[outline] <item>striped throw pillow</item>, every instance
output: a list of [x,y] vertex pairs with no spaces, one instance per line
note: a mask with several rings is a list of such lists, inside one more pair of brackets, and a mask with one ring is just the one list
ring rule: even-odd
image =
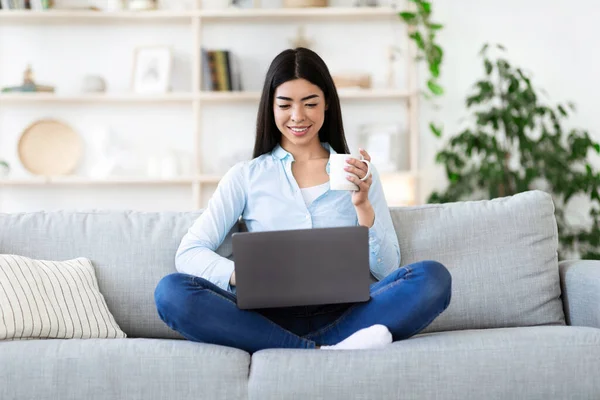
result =
[[58,338],[62,339],[73,338],[85,339],[90,338],[125,338],[126,334],[121,330],[108,308],[104,298],[100,292],[92,263],[87,258],[80,258],[64,261],[54,261],[36,260],[18,255],[0,254],[0,340],[12,340]]

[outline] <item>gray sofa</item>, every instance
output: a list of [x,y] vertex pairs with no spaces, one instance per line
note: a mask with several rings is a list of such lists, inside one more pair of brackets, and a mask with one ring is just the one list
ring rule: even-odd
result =
[[[85,256],[93,261],[100,288],[118,324],[129,335],[127,339],[35,340],[0,342],[0,399],[26,399],[273,399],[600,399],[600,261],[557,262],[557,232],[552,200],[545,192],[533,191],[501,199],[391,209],[400,244],[403,265],[423,259],[434,259],[446,264],[453,277],[453,295],[450,307],[420,334],[380,350],[352,351],[294,350],[265,350],[252,355],[236,349],[186,341],[159,320],[153,300],[154,287],[162,277],[174,271],[174,254],[182,236],[200,213],[154,213],[109,211],[0,214],[0,252],[48,260],[63,260]],[[232,257],[230,235],[217,252],[223,256]]]

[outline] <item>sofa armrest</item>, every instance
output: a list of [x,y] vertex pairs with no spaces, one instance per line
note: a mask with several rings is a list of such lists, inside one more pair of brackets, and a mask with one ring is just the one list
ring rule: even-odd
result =
[[567,324],[575,326],[586,326],[600,328],[600,260],[570,260],[559,262],[559,269],[561,284],[563,306]]

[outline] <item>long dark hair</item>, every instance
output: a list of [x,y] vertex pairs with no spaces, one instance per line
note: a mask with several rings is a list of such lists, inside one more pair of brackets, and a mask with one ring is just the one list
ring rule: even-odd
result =
[[341,109],[338,95],[332,78],[326,65],[319,55],[308,49],[300,47],[298,48],[285,50],[275,57],[268,70],[262,92],[257,119],[255,144],[253,154],[253,159],[273,150],[276,145],[280,142],[281,134],[275,123],[273,109],[274,93],[277,87],[288,81],[296,79],[304,79],[319,87],[323,91],[327,107],[325,113],[323,125],[319,132],[319,141],[328,143],[337,153],[349,153],[343,127]]

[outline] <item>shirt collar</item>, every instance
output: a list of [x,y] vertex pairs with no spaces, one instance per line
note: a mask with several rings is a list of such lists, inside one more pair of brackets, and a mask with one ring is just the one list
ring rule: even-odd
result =
[[[289,156],[292,157],[292,155],[284,149],[283,149],[279,143],[278,143],[272,151],[271,153],[273,157],[279,160],[282,160]],[[321,141],[321,145],[331,153],[329,154],[337,154],[335,150],[328,144],[330,143],[322,142]]]

